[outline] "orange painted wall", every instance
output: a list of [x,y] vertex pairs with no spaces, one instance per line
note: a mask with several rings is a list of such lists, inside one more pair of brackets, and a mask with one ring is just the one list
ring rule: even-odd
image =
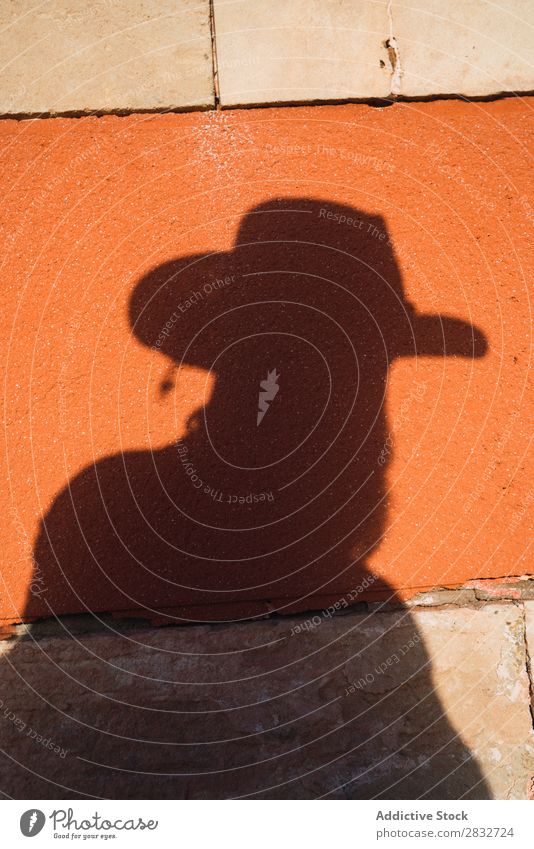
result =
[[[402,598],[421,588],[458,585],[468,580],[530,573],[528,522],[533,500],[529,376],[532,336],[531,307],[533,194],[531,176],[533,101],[512,99],[491,103],[444,102],[395,105],[385,110],[356,105],[254,110],[183,115],[113,117],[0,122],[2,199],[2,358],[4,381],[1,612],[4,622],[87,609],[179,609],[185,617],[240,615],[265,609],[313,608],[351,591],[363,573],[381,576],[359,599],[393,591]],[[362,570],[350,571],[328,586],[297,576],[270,588],[267,561],[265,587],[232,594],[222,581],[212,594],[192,593],[171,583],[167,596],[152,591],[150,577],[140,577],[141,592],[118,604],[96,572],[77,577],[82,593],[66,591],[51,573],[43,575],[32,557],[42,521],[67,483],[93,463],[128,452],[161,451],[185,435],[191,415],[208,403],[214,392],[214,375],[197,359],[171,375],[169,357],[145,345],[131,328],[131,298],[140,280],[157,267],[185,256],[230,252],[248,211],[287,198],[307,209],[351,207],[371,221],[382,219],[406,298],[419,313],[447,315],[477,328],[477,357],[420,355],[395,358],[388,372],[386,410],[388,511],[383,532]],[[347,225],[323,221],[324,240],[340,245],[352,244]],[[68,559],[69,539],[61,542],[63,572],[78,568]],[[298,549],[288,556],[288,573],[298,564]],[[312,372],[303,377],[314,394]],[[384,249],[376,235],[378,263]],[[179,558],[166,566],[181,569]]]

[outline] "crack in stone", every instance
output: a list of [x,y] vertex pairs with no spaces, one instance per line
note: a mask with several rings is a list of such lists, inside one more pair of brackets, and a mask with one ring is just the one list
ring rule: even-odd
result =
[[533,732],[534,730],[534,684],[532,676],[533,671],[532,660],[530,654],[528,643],[528,637],[525,605],[521,604],[522,621],[523,627],[522,631],[523,639],[523,647],[525,655],[525,663],[529,689],[529,710]]
[[392,0],[388,0],[387,12],[389,23],[389,37],[384,42],[384,47],[386,48],[391,66],[390,93],[393,96],[400,95],[402,90],[402,77],[403,73],[399,48],[397,40],[394,34]]
[[209,0],[209,20],[211,39],[212,78],[215,109],[219,110],[221,108],[220,91],[218,66],[216,33],[215,28],[215,21],[214,0]]

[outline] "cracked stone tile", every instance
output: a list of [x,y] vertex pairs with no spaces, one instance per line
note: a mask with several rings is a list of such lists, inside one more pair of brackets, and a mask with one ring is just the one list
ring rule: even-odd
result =
[[2,92],[0,96],[0,112],[7,114],[27,114],[206,107],[214,105],[209,0],[118,0],[112,3],[101,0],[89,5],[83,0],[54,0],[38,6],[28,0],[19,0],[15,3],[3,4],[0,14],[0,64],[2,68]]
[[387,2],[339,2],[335,0],[297,0],[293,2],[254,0],[240,0],[230,3],[225,0],[215,0],[214,5],[220,99],[224,106],[354,98],[386,97],[390,92],[392,71],[390,54],[384,44],[390,35]]
[[237,624],[160,629],[140,628],[126,630],[78,631],[70,637],[46,636],[11,640],[0,643],[0,751],[0,788],[15,798],[41,798],[76,797],[84,793],[109,798],[224,798],[249,795],[259,798],[462,798],[527,798],[534,767],[523,608],[504,601],[474,608],[403,610],[386,613],[353,612],[341,617],[319,617],[321,624],[307,627],[305,616]]

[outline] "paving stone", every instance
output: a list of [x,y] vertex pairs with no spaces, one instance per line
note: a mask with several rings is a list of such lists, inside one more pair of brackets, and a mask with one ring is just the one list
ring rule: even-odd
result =
[[240,0],[230,3],[225,0],[215,0],[214,5],[220,99],[223,105],[253,104],[388,96],[390,90],[391,67],[388,52],[383,43],[390,36],[386,1],[339,2],[335,0],[303,0],[268,2],[261,0]]
[[534,775],[534,738],[531,715],[524,710],[529,704],[530,685],[525,647],[525,629],[523,607],[512,604],[488,604],[476,610],[411,611],[431,659],[433,680],[449,721],[457,728],[471,751],[476,753],[492,798],[499,799],[528,799]]
[[214,106],[212,72],[211,41],[208,0],[120,0],[113,2],[102,0],[89,4],[81,0],[52,0],[36,7],[30,0],[3,3],[0,13],[0,61],[2,68],[2,91],[0,95],[0,112],[18,114],[64,113],[69,112],[193,108]]
[[[529,30],[532,26],[532,5],[526,0],[516,0],[501,9],[488,3],[432,2],[419,9],[405,1],[318,2],[268,3],[263,0],[214,1],[217,35],[218,81],[223,105],[357,98],[382,98],[391,94],[416,95],[459,93],[473,96],[513,90],[526,91],[533,89],[533,58]],[[151,0],[147,3],[101,0],[89,7],[80,0],[53,0],[35,9],[28,0],[5,5],[0,14],[0,60],[4,69],[0,111],[5,114],[48,114],[72,112],[201,108],[214,106],[209,0]]]
[[531,91],[534,86],[534,54],[531,35],[534,18],[533,7],[529,0],[514,0],[502,8],[486,2],[466,3],[461,0],[433,0],[418,7],[408,0],[395,0],[391,3],[349,2],[266,2],[262,0],[214,1],[220,93],[223,105],[354,98],[386,97],[390,95],[421,96],[450,93],[479,96],[506,91]]
[[528,92],[534,88],[534,49],[533,45],[534,7],[530,0],[513,0],[501,5],[488,2],[464,2],[460,0],[427,0],[421,4],[415,4],[410,0],[393,0],[392,7],[393,30],[398,44],[402,74],[399,93],[409,96],[455,93],[470,96],[479,96],[511,91]]
[[13,640],[0,644],[0,748],[6,753],[0,761],[0,789],[16,798],[45,798],[82,796],[149,798],[317,798],[525,798],[534,767],[522,609],[504,602],[474,609],[409,611],[324,618],[304,629],[302,617],[243,624],[112,631],[109,621],[102,633],[79,633],[57,637]]

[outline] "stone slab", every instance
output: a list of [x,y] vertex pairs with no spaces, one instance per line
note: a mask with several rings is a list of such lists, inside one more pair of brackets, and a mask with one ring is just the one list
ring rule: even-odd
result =
[[2,68],[2,87],[0,95],[0,114],[37,114],[177,109],[210,107],[214,104],[209,6],[208,0],[120,0],[112,2],[101,0],[89,4],[81,0],[52,0],[36,7],[31,0],[3,3],[0,13],[0,64]]
[[227,106],[250,104],[387,97],[391,95],[420,96],[459,94],[473,97],[512,91],[529,92],[534,88],[534,50],[533,46],[534,8],[530,0],[515,0],[500,7],[483,0],[467,3],[457,0],[432,0],[419,6],[408,0],[385,2],[293,2],[254,0],[214,0],[221,103]]
[[534,90],[534,6],[530,0],[511,0],[503,5],[479,0],[464,2],[460,0],[427,0],[421,4],[415,4],[410,0],[393,0],[392,7],[393,30],[397,40],[402,70],[400,93],[406,96],[427,96],[435,94],[459,94],[472,97],[513,91],[527,92]]
[[[355,105],[141,116],[1,122],[2,180],[2,354],[6,380],[2,502],[0,610],[4,623],[92,610],[139,613],[161,622],[231,619],[413,596],[415,592],[532,573],[528,527],[533,504],[529,378],[533,200],[530,194],[531,101],[508,100],[485,104],[447,102],[374,108]],[[281,388],[257,427],[260,383],[276,365]],[[253,301],[246,323],[255,340],[227,347],[244,333],[239,310]],[[187,344],[222,314],[220,331],[199,336],[195,350]],[[311,437],[295,450],[325,406],[327,410]],[[308,468],[307,476],[291,487],[281,488]],[[292,335],[265,337],[266,329]]]
[[215,0],[214,4],[219,90],[222,106],[250,104],[384,97],[390,93],[391,67],[388,52],[382,43],[389,35],[387,3],[364,0],[340,3],[336,0],[296,0],[290,3],[259,0],[239,0],[235,2]]
[[63,619],[64,636],[33,638],[3,641],[0,650],[0,790],[15,798],[279,798],[526,799],[534,771],[534,757],[522,609],[510,603],[489,604],[480,609],[417,610],[332,617],[326,613],[253,623],[161,629],[105,630],[90,633]]

